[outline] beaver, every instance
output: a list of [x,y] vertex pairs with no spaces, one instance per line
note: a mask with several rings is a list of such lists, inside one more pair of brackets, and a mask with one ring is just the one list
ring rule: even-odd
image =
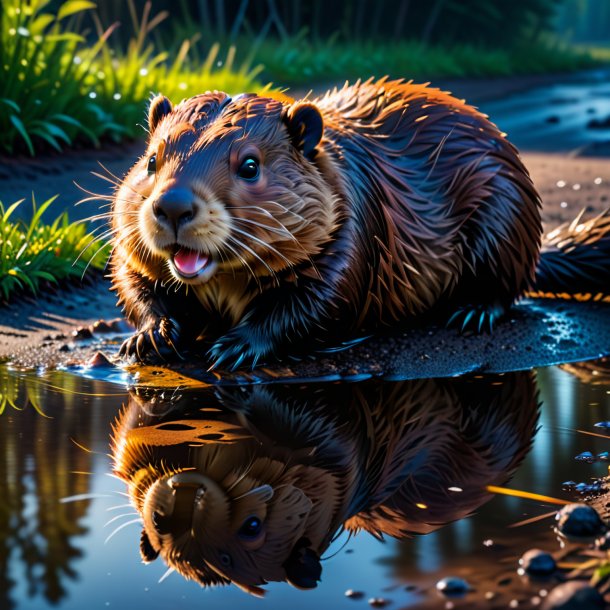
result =
[[574,272],[555,286],[556,268],[566,271],[562,259],[550,267],[539,260],[542,233],[539,196],[515,148],[487,117],[461,100],[430,86],[383,78],[344,86],[316,99],[291,102],[253,93],[232,97],[216,91],[194,96],[175,106],[163,95],[153,98],[148,113],[149,136],[147,152],[134,165],[115,193],[112,210],[114,249],[111,261],[112,284],[136,333],[123,344],[119,355],[130,360],[174,359],[189,350],[208,355],[211,368],[249,366],[306,353],[382,329],[431,317],[475,332],[489,331],[526,289],[544,290],[550,284],[556,292],[573,282]]
[[205,586],[233,583],[253,595],[263,595],[262,584],[280,580],[304,589],[315,587],[321,575],[321,558],[338,533],[366,531],[379,538],[385,535],[401,538],[432,532],[450,522],[470,516],[493,497],[486,487],[506,483],[529,451],[538,421],[538,395],[534,373],[527,371],[483,378],[425,379],[398,382],[320,383],[296,387],[292,384],[221,386],[169,396],[154,390],[132,390],[128,405],[115,422],[113,440],[114,471],[127,485],[131,502],[142,519],[140,554],[146,563],[160,558],[184,576]]

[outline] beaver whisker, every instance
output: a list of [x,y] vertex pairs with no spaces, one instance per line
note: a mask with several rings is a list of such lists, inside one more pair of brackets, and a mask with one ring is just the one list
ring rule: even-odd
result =
[[137,518],[127,522],[120,525],[105,539],[104,544],[107,544],[118,532],[127,527],[130,525],[137,524],[135,523],[141,524],[143,523],[142,519],[143,518],[139,517]]
[[300,249],[318,276],[321,277],[314,261],[299,240],[277,219],[271,216],[271,218],[279,224],[281,228],[275,228],[251,219],[233,217],[234,222],[244,222],[250,224],[286,237],[293,241]]
[[225,242],[224,246],[229,249],[248,271],[256,283],[260,292],[262,292],[262,286],[259,279],[256,275],[251,267],[245,259],[239,254],[240,253],[228,243]]
[[284,227],[272,227],[264,223],[259,222],[251,219],[235,217],[232,219],[236,222],[245,223],[252,225],[281,236],[296,243],[298,245],[300,245],[296,237],[289,231]]
[[275,271],[253,250],[236,237],[232,235],[228,235],[227,239],[232,240],[237,246],[242,248],[247,251],[260,261],[264,267],[268,270],[271,276],[277,280],[277,275]]
[[[126,503],[124,504],[116,505],[105,509],[107,512],[110,511],[122,509],[123,508],[132,507],[134,506],[130,503]],[[119,480],[124,480],[120,478],[119,476]]]
[[147,197],[142,193],[140,192],[132,185],[126,182],[108,170],[102,163],[98,161],[98,164],[110,175],[107,176],[98,172],[90,172],[95,176],[113,185],[118,189],[124,185],[126,185],[136,194],[141,197],[145,199]]
[[[95,258],[103,249],[107,247],[107,243],[104,242],[92,255],[89,259],[81,275],[81,282],[84,278],[84,276],[90,266],[92,262]],[[116,249],[119,242],[112,245],[112,247],[104,266],[104,271],[108,265],[112,255]],[[94,242],[90,242],[79,254],[75,260],[72,265],[74,266],[78,261],[84,253],[90,246]]]
[[159,578],[158,583],[159,585],[177,570],[173,567],[169,567],[163,575]]
[[138,516],[138,513],[132,510],[131,512],[127,513],[123,513],[119,515],[117,515],[108,520],[104,525],[104,527],[106,527],[112,523],[124,517],[131,516]]
[[239,228],[234,226],[233,229],[234,230],[259,244],[278,256],[284,261],[285,261],[288,266],[292,268],[294,266],[292,262],[274,247],[260,239],[256,237],[250,233]]

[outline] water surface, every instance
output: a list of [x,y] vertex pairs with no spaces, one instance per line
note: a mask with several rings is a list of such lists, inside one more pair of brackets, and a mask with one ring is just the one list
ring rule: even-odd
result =
[[[605,432],[594,424],[609,418],[610,386],[586,368],[574,367],[571,372],[554,367],[536,371],[457,379],[317,384],[131,393],[116,385],[55,372],[40,376],[1,369],[3,411],[0,417],[0,496],[0,608],[125,608],[144,603],[150,608],[192,608],[261,607],[261,601],[233,585],[204,588],[174,572],[164,577],[168,562],[204,583],[231,577],[248,589],[258,577],[280,578],[288,571],[283,565],[303,537],[321,556],[322,580],[314,590],[300,591],[281,581],[265,584],[265,608],[368,607],[367,598],[383,596],[395,607],[442,608],[445,603],[433,589],[442,576],[460,575],[477,589],[454,605],[474,608],[488,590],[501,591],[506,572],[516,577],[516,561],[522,552],[535,545],[557,550],[549,519],[511,530],[509,525],[557,508],[537,501],[490,494],[485,486],[498,485],[568,499],[574,496],[561,488],[564,480],[585,481],[608,472],[605,460],[588,463],[573,459],[583,451],[610,451],[609,441],[577,431]],[[160,556],[146,565],[141,561],[142,517],[129,504],[128,489],[150,490],[155,480],[160,490],[173,489],[174,504],[164,496],[149,495],[143,521],[155,553],[163,540]],[[255,513],[266,523],[265,540],[241,541],[236,533],[242,521]],[[212,512],[214,484],[232,489],[228,505]],[[364,592],[362,600],[346,598],[347,588]],[[230,554],[231,565],[223,567],[218,552]],[[193,551],[188,544],[190,529],[198,540]],[[351,536],[341,530],[346,525],[361,532]],[[289,528],[280,520],[288,515],[294,520]]]

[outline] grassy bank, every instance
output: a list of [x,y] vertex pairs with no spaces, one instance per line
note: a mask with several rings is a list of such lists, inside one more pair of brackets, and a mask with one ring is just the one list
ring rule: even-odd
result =
[[85,223],[71,222],[66,212],[61,214],[50,224],[41,224],[40,219],[45,210],[51,206],[55,197],[38,206],[32,200],[33,212],[31,221],[13,220],[12,215],[19,205],[26,205],[23,199],[6,208],[0,203],[0,301],[8,302],[17,294],[27,293],[36,294],[43,286],[69,280],[80,280],[88,270],[101,270],[105,267],[109,254],[110,247],[90,234]]
[[[139,16],[130,3],[133,33],[124,49],[113,43],[113,34],[118,24],[103,30],[94,12],[95,4],[86,0],[69,0],[58,5],[47,0],[3,0],[1,10],[0,35],[0,151],[7,153],[29,152],[33,156],[37,151],[52,148],[58,150],[66,146],[77,144],[97,146],[103,138],[117,140],[141,135],[145,106],[152,93],[161,91],[176,101],[209,89],[217,89],[233,92],[260,90],[262,86],[257,77],[261,68],[234,62],[234,48],[222,54],[217,44],[209,47],[204,61],[191,62],[189,58],[190,43],[186,40],[171,57],[155,45],[151,33],[168,15],[162,12],[152,16],[150,3]],[[93,36],[86,22],[95,23],[98,36]]]
[[[449,46],[437,45],[425,45],[417,41],[404,41],[385,43],[377,41],[347,42],[332,38],[326,41],[313,42],[304,35],[283,42],[266,40],[260,43],[253,56],[264,66],[262,76],[274,82],[301,88],[315,82],[330,82],[387,75],[418,80],[428,80],[440,77],[487,77],[576,71],[596,66],[603,62],[603,58],[595,55],[586,50],[570,47],[552,39],[544,39],[534,43],[522,43],[510,49],[485,48],[461,44]],[[252,48],[245,39],[237,40],[237,49]]]

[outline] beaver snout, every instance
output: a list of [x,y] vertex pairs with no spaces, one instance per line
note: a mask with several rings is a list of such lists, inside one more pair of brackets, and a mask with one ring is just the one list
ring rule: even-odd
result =
[[196,211],[193,194],[189,189],[183,188],[171,188],[160,195],[153,204],[153,213],[156,219],[159,223],[169,225],[176,233],[179,227],[190,222],[194,218]]

